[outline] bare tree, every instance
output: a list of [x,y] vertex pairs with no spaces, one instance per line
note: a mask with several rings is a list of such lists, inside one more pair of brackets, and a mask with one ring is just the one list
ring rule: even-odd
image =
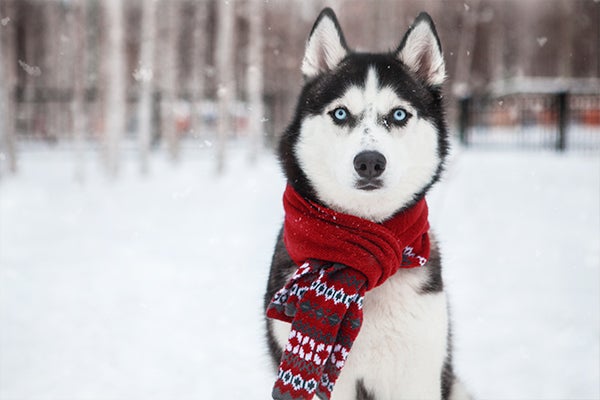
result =
[[216,43],[216,61],[218,89],[217,88],[218,106],[217,157],[217,173],[220,174],[224,171],[224,164],[226,140],[232,127],[231,120],[231,112],[235,86],[234,77],[234,53],[233,44],[235,5],[233,0],[218,2],[218,23]]
[[505,18],[506,11],[504,7],[497,7],[492,10],[497,17],[490,22],[491,26],[491,33],[488,48],[488,55],[489,59],[488,64],[492,67],[489,72],[490,80],[498,82],[502,81],[506,75],[505,49],[506,45],[506,16]]
[[73,4],[68,16],[68,22],[71,34],[71,40],[74,41],[74,49],[72,50],[73,84],[73,96],[71,104],[72,125],[75,154],[75,179],[81,183],[84,179],[85,145],[84,141],[87,130],[87,118],[85,106],[86,97],[87,69],[85,20],[86,18],[86,2],[83,0],[76,0]]
[[106,158],[109,175],[114,177],[118,173],[120,140],[125,130],[125,70],[123,22],[123,3],[119,0],[106,0],[106,20],[108,36],[107,40],[106,69],[105,77],[106,81],[105,106],[104,110],[105,128]]
[[558,76],[563,77],[573,77],[573,39],[574,35],[573,12],[574,6],[573,2],[562,2],[560,5],[561,13],[563,16],[563,22],[560,27],[561,35],[562,39],[561,44],[561,55],[558,67]]
[[[62,13],[62,8],[60,3],[51,1],[40,3],[43,8],[43,14],[44,34],[41,39],[44,47],[41,62],[41,74],[27,72],[28,85],[33,96],[36,97],[35,92],[36,83],[40,83],[47,88],[56,88],[60,86],[60,79],[63,66],[64,57],[60,56],[63,52],[61,47],[63,43],[61,36],[63,26]],[[45,121],[45,129],[44,134],[45,138],[51,142],[57,142],[59,134],[63,132],[60,128],[61,121],[64,116],[64,112],[60,109],[61,103],[54,98],[51,98],[43,104],[35,105],[34,112],[40,113]],[[37,66],[35,61],[37,57],[33,54],[34,58],[28,58],[24,61],[32,66]],[[41,109],[35,106],[44,106]]]
[[4,76],[4,68],[3,64],[6,57],[3,52],[4,48],[2,41],[2,37],[0,35],[0,179],[3,174],[3,167],[5,154],[3,150],[7,147],[7,132],[9,123],[7,120],[8,113],[7,109],[7,105],[9,98],[7,95],[6,80]]
[[[15,113],[14,93],[16,82],[16,73],[15,68],[16,62],[16,58],[13,50],[15,37],[13,20],[15,15],[15,8],[13,2],[7,2],[3,10],[2,21],[0,28],[3,32],[0,36],[0,152],[0,156],[6,157],[9,172],[13,174],[17,172],[16,140],[15,121],[14,117]],[[0,167],[4,164],[3,160],[0,160]]]
[[162,33],[158,43],[160,47],[158,53],[161,77],[160,82],[162,108],[161,106],[162,123],[161,130],[162,137],[166,142],[168,152],[172,161],[176,161],[178,157],[179,149],[175,120],[175,115],[174,110],[177,97],[177,73],[178,65],[177,61],[178,55],[177,51],[178,44],[180,0],[162,2],[161,7]]
[[512,71],[512,75],[518,77],[523,77],[531,75],[535,65],[535,60],[533,60],[531,55],[534,54],[538,46],[534,36],[530,32],[535,32],[541,20],[535,17],[538,12],[538,3],[533,1],[519,3],[517,6],[517,12],[513,16],[513,23],[515,25],[515,30],[519,39],[515,44],[516,48],[517,63],[516,68]]
[[194,17],[193,44],[191,49],[192,71],[191,89],[192,107],[192,128],[195,132],[195,136],[203,135],[205,128],[201,105],[204,98],[205,88],[206,51],[208,46],[208,41],[206,31],[208,8],[208,1],[201,1],[196,4]]
[[473,64],[473,51],[475,43],[478,19],[480,0],[473,0],[469,7],[465,2],[464,11],[462,18],[462,25],[458,50],[456,59],[455,80],[453,90],[455,95],[459,97],[466,95],[471,89],[469,85],[470,75]]
[[140,154],[140,170],[142,174],[147,174],[149,170],[149,153],[151,137],[153,84],[155,43],[156,39],[156,30],[155,26],[156,18],[156,0],[150,0],[141,3],[142,9],[142,25],[140,59],[136,77],[140,83],[140,88],[138,110],[138,139]]
[[263,25],[263,0],[249,0],[247,3],[247,13],[249,20],[249,27],[248,62],[246,74],[246,88],[248,96],[248,103],[250,112],[249,121],[250,151],[249,157],[252,163],[256,160],[257,154],[262,141],[264,131],[263,126],[264,111],[263,100],[263,33],[262,29]]

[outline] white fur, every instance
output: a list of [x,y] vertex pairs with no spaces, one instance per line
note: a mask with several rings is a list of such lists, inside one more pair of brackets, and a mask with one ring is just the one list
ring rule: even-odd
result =
[[[382,285],[370,291],[365,295],[363,324],[333,391],[332,400],[355,400],[356,380],[362,380],[367,390],[378,400],[428,399],[433,400],[440,398],[441,377],[440,372],[446,357],[447,341],[447,311],[446,298],[443,292],[432,294],[421,294],[419,290],[427,276],[426,269],[406,269],[399,271]],[[284,347],[287,341],[290,325],[279,321],[273,321],[275,335],[280,346]]]
[[[379,222],[391,217],[396,211],[411,201],[413,196],[426,186],[435,172],[439,163],[437,131],[431,123],[421,118],[407,100],[398,97],[394,91],[387,87],[379,87],[376,71],[371,68],[366,75],[364,88],[356,86],[348,89],[345,94],[331,103],[322,114],[306,118],[302,123],[300,135],[295,151],[303,171],[309,176],[320,200],[336,210]],[[387,159],[386,169],[382,175],[383,187],[372,191],[359,190],[354,185],[359,176],[354,169],[353,162],[355,156],[366,149],[381,152]],[[402,128],[394,127],[389,131],[378,122],[378,116],[387,114],[396,107],[403,107],[413,115]],[[327,112],[344,105],[354,115],[360,117],[360,121],[353,129],[337,126]]]
[[461,381],[455,380],[454,384],[453,385],[449,396],[449,400],[472,400],[472,398],[470,394],[465,387]]
[[431,85],[441,85],[445,78],[445,66],[442,53],[438,45],[437,40],[429,24],[425,21],[420,21],[412,29],[409,34],[403,47],[398,55],[399,59],[427,83]]
[[[408,100],[401,98],[390,87],[380,87],[376,69],[370,68],[364,78],[364,85],[351,87],[339,98],[327,105],[321,114],[308,117],[303,120],[295,150],[300,166],[308,177],[320,200],[331,208],[377,222],[384,221],[405,205],[430,182],[439,165],[438,132],[430,122],[422,118]],[[448,348],[448,315],[445,292],[422,293],[421,289],[428,280],[428,268],[401,269],[380,286],[366,293],[364,303],[364,322],[332,393],[332,400],[355,400],[357,381],[361,380],[367,390],[376,400],[440,399],[441,375]],[[427,20],[419,20],[409,33],[397,57],[429,85],[440,85],[445,77],[443,58],[432,29]],[[307,44],[302,71],[308,78],[332,69],[348,54],[333,20],[325,15],[315,28]],[[362,151],[382,152],[388,162],[381,178],[383,187],[370,191],[359,190],[355,185],[359,177],[354,168],[354,158]],[[387,115],[399,106],[413,115],[404,126],[387,128],[381,125],[381,116]],[[337,126],[328,113],[339,107],[346,107],[358,122],[352,127]],[[272,327],[277,342],[283,348],[287,342],[290,324],[274,320]],[[461,384],[455,382],[450,396],[451,400],[469,399]]]
[[314,29],[307,43],[301,69],[303,74],[307,77],[313,77],[321,73],[332,69],[347,55],[347,51],[342,44],[342,39],[333,21],[325,15]]

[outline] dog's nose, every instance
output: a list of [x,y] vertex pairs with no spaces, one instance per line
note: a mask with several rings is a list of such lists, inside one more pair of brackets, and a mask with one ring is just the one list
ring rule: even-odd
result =
[[363,151],[355,156],[354,161],[354,167],[356,171],[360,177],[369,179],[379,177],[384,171],[386,167],[386,159],[384,155],[376,151]]

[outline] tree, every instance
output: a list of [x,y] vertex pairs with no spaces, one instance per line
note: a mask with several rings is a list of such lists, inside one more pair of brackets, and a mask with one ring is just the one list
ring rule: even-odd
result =
[[125,129],[125,69],[123,23],[123,3],[119,0],[105,0],[107,15],[106,21],[108,37],[107,38],[107,52],[105,60],[105,85],[106,91],[104,101],[104,131],[106,147],[106,159],[109,175],[113,177],[117,175],[119,164],[119,151],[120,141]]
[[204,134],[205,125],[202,113],[202,103],[205,93],[205,86],[206,53],[208,45],[208,39],[206,33],[206,28],[208,20],[207,16],[208,12],[208,1],[201,1],[196,4],[194,19],[193,37],[190,55],[192,67],[191,92],[192,111],[191,122],[196,138]]
[[460,97],[468,95],[471,89],[470,84],[471,73],[473,66],[473,62],[474,56],[473,51],[476,39],[476,35],[477,29],[480,0],[473,0],[470,6],[465,5],[462,20],[462,24],[456,61],[455,73],[453,89],[455,96]]
[[76,0],[73,4],[68,16],[68,23],[70,28],[71,40],[74,41],[74,49],[72,49],[73,75],[73,97],[71,103],[72,127],[75,152],[75,179],[81,183],[84,178],[84,150],[85,143],[84,139],[87,131],[87,116],[85,107],[86,95],[87,72],[86,39],[85,21],[86,17],[86,4],[85,0]]
[[140,153],[140,170],[142,174],[147,174],[149,170],[149,152],[151,137],[153,85],[155,44],[156,38],[155,20],[156,16],[156,0],[151,0],[142,2],[142,30],[140,44],[140,59],[137,74],[137,78],[140,83],[138,110],[138,141]]
[[233,0],[218,2],[218,28],[216,42],[216,58],[217,80],[218,84],[217,93],[218,102],[217,151],[217,173],[222,174],[224,170],[224,164],[226,140],[232,127],[230,114],[234,97],[234,90],[235,86],[234,77],[234,68],[233,27],[235,8],[235,4]]
[[[14,94],[16,83],[16,70],[15,72],[16,58],[14,52],[14,45],[15,37],[13,20],[15,15],[15,8],[13,2],[6,2],[0,28],[2,35],[0,35],[0,152],[0,156],[5,157],[9,172],[13,174],[17,172],[16,139],[15,122],[14,115],[15,103]],[[0,167],[5,163],[0,158]]]
[[249,42],[247,52],[248,63],[246,74],[246,86],[248,102],[248,106],[250,111],[249,121],[250,151],[250,161],[254,163],[262,140],[264,131],[263,82],[263,34],[262,30],[263,24],[263,0],[248,0],[247,5],[247,13],[249,20]]
[[[7,136],[8,125],[7,116],[8,116],[7,105],[9,98],[6,94],[7,93],[7,89],[5,85],[6,80],[4,76],[4,68],[3,64],[5,60],[5,56],[3,53],[3,49],[2,36],[0,36],[0,122],[0,151],[1,151],[6,147],[8,147],[6,138]],[[0,178],[2,176],[4,160],[2,159],[5,157],[4,152],[0,152]]]
[[162,136],[166,142],[169,155],[172,161],[177,161],[179,154],[179,146],[176,129],[174,109],[177,98],[178,58],[178,48],[180,0],[163,2],[164,10],[164,34],[159,41],[160,47],[159,55],[160,59],[161,75],[161,95],[163,115],[162,122]]

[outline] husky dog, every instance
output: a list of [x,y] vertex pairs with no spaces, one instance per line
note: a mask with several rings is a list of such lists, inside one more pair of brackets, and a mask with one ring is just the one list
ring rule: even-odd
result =
[[[293,120],[283,135],[279,147],[279,158],[289,183],[302,196],[337,211],[381,223],[419,201],[439,178],[449,147],[441,90],[446,73],[440,42],[429,14],[420,13],[394,52],[376,54],[355,52],[348,48],[334,12],[329,8],[321,12],[309,36],[301,69],[306,79]],[[441,273],[441,258],[433,236],[431,254],[425,267],[400,270],[381,285],[366,293],[364,300],[364,321],[332,394],[332,400],[465,399],[470,398],[453,374],[448,309]],[[273,256],[264,307],[297,268],[287,252],[280,232]],[[290,329],[289,323],[267,319],[267,340],[275,365],[279,363]]]

